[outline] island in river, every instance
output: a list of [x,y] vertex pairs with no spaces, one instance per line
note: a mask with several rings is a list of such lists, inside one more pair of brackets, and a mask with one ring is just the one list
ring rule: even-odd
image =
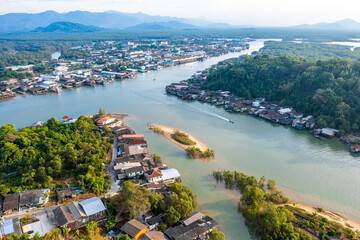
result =
[[189,134],[183,131],[176,129],[160,125],[150,125],[150,129],[156,133],[163,135],[166,139],[179,147],[183,149],[187,152],[189,156],[197,158],[209,158],[214,156],[215,154],[213,150],[208,148],[205,144],[201,142]]

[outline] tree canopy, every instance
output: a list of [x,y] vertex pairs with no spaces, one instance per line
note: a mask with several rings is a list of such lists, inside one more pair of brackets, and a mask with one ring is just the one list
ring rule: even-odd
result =
[[344,132],[358,131],[360,123],[360,79],[360,60],[353,61],[341,59],[320,60],[316,61],[308,60],[302,60],[296,57],[273,57],[266,55],[259,55],[252,57],[245,57],[244,61],[236,64],[223,66],[215,70],[209,75],[205,84],[205,88],[212,90],[228,90],[238,95],[247,99],[251,99],[259,97],[264,97],[271,102],[278,103],[282,105],[293,106],[298,111],[317,117],[319,127],[327,127],[337,128]]
[[55,178],[57,180],[65,178],[75,179],[75,184],[84,189],[99,194],[107,191],[109,187],[109,180],[104,174],[106,157],[111,145],[108,141],[102,137],[92,119],[82,116],[74,123],[66,124],[60,123],[54,118],[49,119],[47,123],[43,126],[34,128],[24,128],[20,130],[16,130],[14,125],[10,125],[0,126],[0,163],[1,177],[0,184],[1,194],[3,195],[10,191],[17,192],[22,190],[49,187]]

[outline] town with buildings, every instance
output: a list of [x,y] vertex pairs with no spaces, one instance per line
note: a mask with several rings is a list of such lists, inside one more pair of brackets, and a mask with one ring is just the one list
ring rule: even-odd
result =
[[[5,67],[4,70],[15,71],[21,73],[26,73],[32,77],[21,79],[17,79],[13,78],[2,81],[0,87],[0,100],[13,98],[18,95],[50,93],[60,93],[65,89],[70,89],[85,86],[106,85],[117,79],[122,79],[135,78],[137,74],[190,62],[201,61],[208,58],[232,52],[238,52],[249,48],[248,39],[240,40],[210,39],[186,39],[160,40],[124,41],[114,41],[94,42],[87,45],[75,46],[70,49],[68,54],[58,57],[53,57],[51,61],[44,61],[40,64],[36,65],[32,64],[25,66],[13,66]],[[33,70],[39,66],[47,69],[47,71],[41,72]]]
[[[297,112],[294,107],[288,106],[282,106],[269,102],[265,98],[245,99],[232,93],[229,91],[224,91],[220,90],[216,91],[208,91],[203,89],[203,86],[210,72],[207,70],[204,71],[195,73],[191,79],[186,80],[166,86],[166,93],[172,95],[176,96],[185,100],[191,101],[195,100],[208,103],[216,106],[223,107],[226,111],[236,113],[245,113],[262,118],[271,122],[285,125],[289,125],[299,130],[310,130],[314,137],[322,140],[336,136],[338,130],[336,129],[328,128],[316,129],[316,118],[310,115],[305,117],[302,112]],[[223,62],[218,64],[224,64]],[[231,123],[234,123],[230,120]]]
[[[104,129],[109,128],[114,136],[112,159],[106,171],[111,177],[111,187],[108,193],[98,197],[92,193],[85,193],[78,187],[74,187],[58,189],[40,189],[10,194],[0,199],[0,203],[2,215],[0,223],[1,235],[4,239],[15,234],[20,235],[27,232],[31,237],[36,234],[43,236],[50,232],[55,228],[71,230],[81,229],[93,221],[103,225],[107,222],[108,208],[105,199],[118,195],[124,182],[129,181],[138,186],[146,188],[150,194],[158,193],[167,205],[171,192],[171,186],[176,182],[181,182],[181,175],[177,169],[169,167],[161,161],[159,156],[150,154],[144,135],[135,133],[132,129],[125,125],[123,120],[125,115],[120,114],[93,116],[93,120],[104,137],[109,137],[104,133]],[[120,217],[116,226],[106,234],[107,239],[115,239],[123,235],[127,235],[132,239],[154,240],[205,239],[210,232],[219,226],[216,221],[200,212],[196,211],[181,220],[175,225],[161,230],[157,228],[164,223],[164,213],[155,214],[150,210],[138,218]],[[63,123],[73,123],[78,119],[64,116]],[[31,127],[38,127],[47,123],[37,122]]]

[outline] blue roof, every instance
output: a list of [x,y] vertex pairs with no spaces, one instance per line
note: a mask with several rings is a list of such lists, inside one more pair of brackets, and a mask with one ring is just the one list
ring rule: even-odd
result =
[[106,208],[101,199],[97,197],[93,197],[93,198],[88,199],[81,202],[79,202],[79,203],[83,209],[86,215],[89,216],[93,215],[99,212],[106,210]]
[[[15,232],[14,229],[13,223],[13,219],[9,220],[8,220],[4,222],[3,226],[5,233],[5,235],[7,235],[11,234]],[[1,229],[0,231],[1,233]]]

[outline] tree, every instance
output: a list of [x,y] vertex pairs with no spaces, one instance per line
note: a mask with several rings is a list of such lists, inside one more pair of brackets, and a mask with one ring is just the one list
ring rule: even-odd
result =
[[213,229],[209,235],[209,240],[225,240],[225,234],[216,229],[214,229],[214,231]]
[[125,181],[122,185],[122,188],[116,196],[116,204],[120,206],[124,214],[129,216],[133,218],[139,217],[145,213],[150,210],[151,205],[148,196],[149,192],[146,188],[142,187],[140,187],[137,185],[129,181]]
[[275,189],[276,185],[276,181],[274,180],[269,179],[268,181],[268,185],[267,183],[269,189]]
[[9,191],[10,193],[10,189],[3,184],[0,184],[0,195],[4,197],[6,196]]
[[155,191],[150,197],[151,210],[154,214],[158,214],[164,212],[165,210],[165,203],[161,196],[157,193]]
[[126,234],[121,236],[120,236],[114,239],[117,240],[131,240],[129,236]]
[[181,217],[180,213],[178,211],[177,212],[173,206],[170,206],[166,213],[164,218],[166,223],[171,226],[175,225],[180,219]]
[[61,240],[65,239],[63,238],[61,230],[59,228],[55,228],[51,230],[52,231],[48,233],[44,236],[43,240]]

